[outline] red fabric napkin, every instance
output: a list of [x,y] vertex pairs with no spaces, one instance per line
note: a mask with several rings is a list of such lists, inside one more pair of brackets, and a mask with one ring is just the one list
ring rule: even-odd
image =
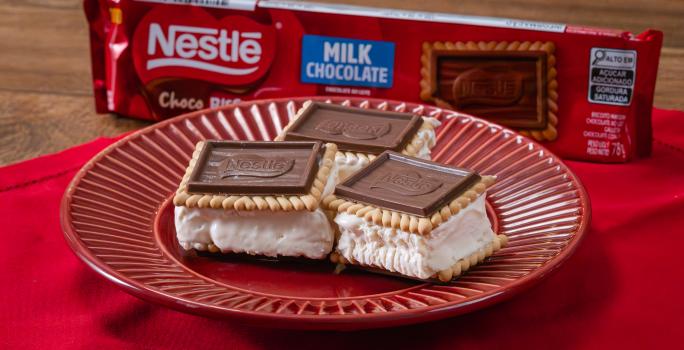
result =
[[349,333],[287,331],[248,327],[233,321],[211,319],[185,314],[147,303],[125,293],[80,262],[65,243],[59,224],[59,203],[66,186],[83,163],[114,140],[101,139],[63,152],[0,168],[0,233],[4,246],[0,259],[0,348],[31,348],[50,349],[97,348],[101,349],[130,347],[152,349],[191,348],[267,348],[280,347],[353,349],[360,345],[377,344],[389,349],[411,347],[541,348],[568,347],[594,348],[680,346],[680,328],[684,323],[684,282],[681,257],[684,242],[684,112],[656,110],[654,114],[655,141],[652,157],[625,164],[599,164],[568,162],[585,184],[592,200],[593,218],[590,231],[574,255],[556,272],[531,289],[508,301],[480,311],[447,320],[407,327]]

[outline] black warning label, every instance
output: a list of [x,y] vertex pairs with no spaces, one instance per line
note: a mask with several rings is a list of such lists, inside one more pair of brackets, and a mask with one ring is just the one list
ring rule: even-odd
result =
[[589,89],[588,98],[590,102],[596,103],[628,106],[631,102],[636,73],[636,51],[628,50],[620,50],[600,48],[592,48],[590,60]]
[[632,88],[618,87],[614,86],[600,85],[590,85],[590,100],[594,102],[601,102],[610,104],[629,105],[632,94]]

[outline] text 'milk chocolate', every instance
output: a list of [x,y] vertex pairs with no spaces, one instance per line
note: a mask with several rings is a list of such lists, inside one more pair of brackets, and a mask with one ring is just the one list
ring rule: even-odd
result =
[[393,112],[341,106],[317,102],[313,102],[300,111],[298,118],[285,134],[284,140],[319,140],[336,143],[339,150],[378,154],[386,150],[400,151],[412,137],[419,127],[422,120],[420,116],[408,113]]
[[307,192],[318,168],[318,160],[322,146],[321,142],[276,142],[214,141],[207,141],[198,158],[187,185],[187,191],[192,193],[235,194],[303,194]]
[[480,176],[470,170],[442,165],[437,163],[403,155],[396,152],[386,151],[367,166],[336,186],[335,195],[350,200],[378,206],[387,209],[422,216],[428,216],[435,212],[471,187],[480,180]]

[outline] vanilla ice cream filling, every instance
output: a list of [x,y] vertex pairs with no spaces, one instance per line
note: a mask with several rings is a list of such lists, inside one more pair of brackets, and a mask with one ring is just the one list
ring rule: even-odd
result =
[[418,129],[417,137],[423,141],[421,146],[417,152],[416,157],[425,159],[430,160],[431,153],[431,149],[435,146],[436,142],[436,136],[435,129],[442,124],[436,118],[423,118],[424,121],[432,124],[433,128]]
[[[190,208],[183,206],[176,206],[174,213],[176,231],[179,244],[185,249],[208,250],[211,244],[224,253],[244,253],[252,255],[302,257],[317,259],[325,258],[331,251],[334,243],[334,232],[324,211],[320,208],[313,211],[280,211],[260,210],[242,211],[207,208]],[[321,198],[332,194],[338,173],[338,168],[333,165]]]
[[[335,158],[335,162],[339,170],[338,182],[345,179],[357,171],[363,168],[370,163],[371,159],[367,156],[366,157],[360,156],[355,152],[351,152],[337,151]],[[436,136],[434,128],[438,127],[441,123],[435,118],[423,118],[424,122],[432,123],[433,128],[425,128],[419,129],[416,135],[419,139],[423,141],[421,146],[419,147],[415,156],[422,159],[431,160],[431,148],[434,147],[436,140]]]
[[405,275],[425,279],[432,277],[440,271],[451,268],[459,261],[484,248],[496,238],[485,210],[485,196],[484,194],[426,235],[414,234],[398,229],[388,228],[369,222],[353,214],[341,213],[336,216],[335,221],[340,227],[340,235],[336,251],[352,263],[380,268]]
[[333,247],[334,233],[324,212],[320,209],[312,211],[279,212],[252,210],[254,211],[241,211],[206,208],[189,208],[180,206],[175,208],[175,222],[178,241],[184,249],[194,248],[201,251],[208,250],[209,244],[213,244],[222,252],[245,253],[253,255],[303,257],[315,259],[321,259],[329,254]]

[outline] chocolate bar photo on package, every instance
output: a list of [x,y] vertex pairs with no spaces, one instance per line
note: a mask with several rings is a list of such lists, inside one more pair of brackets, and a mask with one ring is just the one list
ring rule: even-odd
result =
[[421,98],[425,101],[432,102],[443,107],[479,116],[502,125],[513,128],[540,141],[552,141],[557,138],[558,112],[557,100],[558,96],[554,54],[555,46],[552,42],[444,42],[424,43],[423,50],[421,76]]

